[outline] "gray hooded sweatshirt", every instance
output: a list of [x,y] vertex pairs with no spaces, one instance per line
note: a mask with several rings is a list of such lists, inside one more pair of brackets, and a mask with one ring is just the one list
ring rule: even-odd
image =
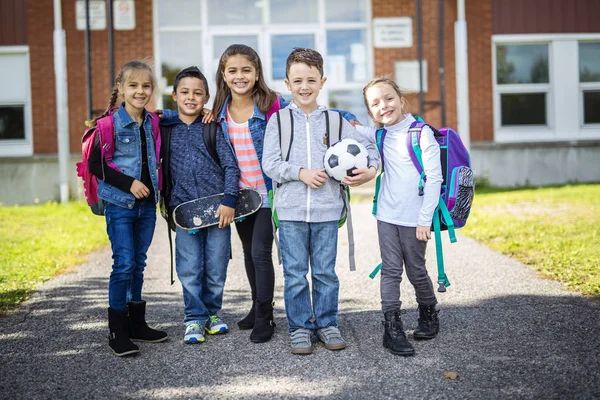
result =
[[[278,124],[276,115],[270,119],[266,128],[262,165],[264,173],[280,185],[274,185],[274,204],[279,220],[309,222],[326,222],[339,220],[343,209],[343,201],[341,195],[339,182],[331,178],[322,186],[317,189],[312,189],[299,180],[300,169],[324,169],[324,156],[328,147],[325,140],[326,128],[325,106],[320,106],[308,116],[296,105],[292,103],[285,109],[292,109],[293,119],[293,138],[288,161],[282,161]],[[369,157],[369,166],[373,166],[377,169],[379,165],[379,156],[376,146],[354,128],[347,120],[342,119],[342,138],[352,138],[358,141],[366,147]]]

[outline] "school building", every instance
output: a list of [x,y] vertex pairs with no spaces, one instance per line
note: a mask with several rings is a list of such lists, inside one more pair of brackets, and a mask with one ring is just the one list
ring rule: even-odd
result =
[[411,112],[421,114],[431,125],[456,127],[470,148],[473,166],[478,177],[498,186],[539,185],[600,181],[600,24],[600,1],[594,0],[134,0],[0,0],[0,191],[1,204],[25,204],[77,197],[80,192],[74,164],[80,159],[80,141],[86,118],[105,109],[114,75],[125,61],[153,57],[162,94],[157,101],[157,107],[173,107],[169,96],[176,71],[191,64],[200,67],[211,82],[212,95],[217,61],[224,48],[233,43],[244,43],[256,49],[261,56],[267,83],[282,94],[288,96],[284,83],[286,58],[293,47],[313,47],[324,55],[327,80],[319,102],[354,112],[365,125],[368,121],[360,90],[373,76],[392,76],[402,88],[418,93],[409,97]]

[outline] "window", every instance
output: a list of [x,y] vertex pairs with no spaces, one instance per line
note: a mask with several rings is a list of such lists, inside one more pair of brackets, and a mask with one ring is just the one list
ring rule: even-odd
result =
[[579,78],[582,103],[583,125],[596,124],[600,124],[600,41],[598,42],[579,42],[578,48],[579,58]]
[[0,105],[0,141],[6,140],[25,139],[25,126],[24,107],[23,105],[13,106]]
[[315,48],[315,40],[314,35],[306,34],[308,35],[296,35],[292,34],[290,35],[273,35],[271,39],[272,57],[272,76],[274,80],[282,80],[286,78],[286,61],[288,56],[295,47]]
[[[255,49],[261,57],[263,72],[269,87],[285,96],[289,93],[284,83],[285,75],[285,60],[294,47],[310,47],[318,50],[324,57],[325,75],[328,79],[319,97],[319,103],[328,104],[330,92],[338,103],[341,96],[360,96],[360,91],[372,75],[372,57],[368,34],[370,18],[370,0],[262,0],[258,1],[236,0],[155,0],[155,28],[156,36],[155,57],[162,95],[158,105],[163,107],[175,105],[170,101],[173,80],[177,72],[183,68],[192,65],[198,66],[208,79],[212,97],[207,106],[211,108],[215,87],[214,80],[218,59],[226,47],[233,43],[240,43],[248,45]],[[348,110],[356,114],[361,111],[353,108]]]
[[548,125],[547,115],[548,111],[549,71],[549,44],[502,44],[496,46],[496,82],[501,104],[501,126],[534,125]]
[[29,156],[33,154],[33,149],[31,137],[31,97],[29,85],[30,81],[29,55],[27,46],[1,46],[0,51],[0,64],[3,72],[0,76],[0,120],[0,157]]
[[493,35],[493,92],[494,114],[494,141],[501,142],[571,141],[576,140],[600,140],[600,34],[585,34],[539,34]]

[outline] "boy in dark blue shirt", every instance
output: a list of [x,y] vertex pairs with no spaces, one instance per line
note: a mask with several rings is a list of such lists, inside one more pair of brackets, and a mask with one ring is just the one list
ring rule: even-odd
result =
[[228,332],[228,326],[217,316],[222,306],[223,291],[230,252],[230,225],[233,221],[238,189],[239,169],[231,148],[217,124],[216,143],[217,160],[212,157],[205,144],[203,134],[202,111],[209,98],[209,91],[206,78],[197,67],[187,67],[176,76],[173,86],[173,100],[177,103],[178,115],[161,120],[161,132],[164,151],[162,171],[166,171],[165,180],[164,201],[170,211],[182,203],[206,196],[225,193],[223,201],[216,214],[220,219],[219,225],[205,228],[193,233],[176,228],[176,271],[183,288],[184,305],[185,343],[200,343],[205,340],[204,333],[215,334]]

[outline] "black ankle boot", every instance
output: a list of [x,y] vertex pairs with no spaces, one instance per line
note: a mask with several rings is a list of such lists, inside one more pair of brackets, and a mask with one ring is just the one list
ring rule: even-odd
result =
[[427,306],[419,305],[418,308],[419,312],[418,327],[413,334],[414,339],[419,340],[431,339],[435,337],[439,331],[439,327],[438,312],[435,307],[435,305]]
[[255,303],[254,300],[252,306],[247,316],[242,319],[237,323],[240,330],[244,330],[253,329],[255,322]]
[[110,333],[109,338],[109,346],[118,357],[139,353],[139,347],[129,340],[129,323],[127,310],[119,311],[108,307],[109,329]]
[[266,302],[256,302],[255,311],[256,309],[256,316],[254,326],[249,339],[254,343],[262,343],[270,340],[274,332],[275,324],[273,320],[273,304],[271,300]]
[[148,326],[145,320],[146,301],[138,301],[136,302],[128,302],[127,304],[129,312],[129,336],[131,340],[135,341],[152,342],[156,343],[166,341],[168,338],[167,333],[163,331],[153,329]]
[[393,310],[385,313],[384,315],[385,319],[384,324],[383,346],[389,350],[392,354],[406,356],[414,355],[415,352],[413,347],[408,340],[404,331],[402,321],[401,322],[400,310]]

